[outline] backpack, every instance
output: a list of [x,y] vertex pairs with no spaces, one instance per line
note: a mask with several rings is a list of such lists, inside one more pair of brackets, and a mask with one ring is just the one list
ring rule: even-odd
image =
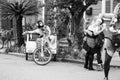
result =
[[114,35],[113,36],[112,40],[113,42],[112,43],[115,48],[119,48],[120,46],[120,34],[116,34]]

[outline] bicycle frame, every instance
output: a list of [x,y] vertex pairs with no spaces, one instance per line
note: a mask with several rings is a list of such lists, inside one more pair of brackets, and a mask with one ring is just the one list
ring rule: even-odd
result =
[[[45,37],[45,35],[42,39],[41,37],[41,51],[43,54],[43,48],[46,43],[48,44],[48,46],[49,50],[53,53],[51,54],[56,54],[57,50],[57,43],[56,36],[52,35],[49,37]],[[50,41],[50,39],[51,39],[51,40]]]

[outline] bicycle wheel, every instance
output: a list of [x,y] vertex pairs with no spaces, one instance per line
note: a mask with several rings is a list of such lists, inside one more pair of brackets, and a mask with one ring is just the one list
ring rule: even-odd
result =
[[52,53],[51,52],[48,48],[44,48],[43,51],[43,53],[41,53],[41,49],[39,48],[38,48],[34,51],[33,55],[33,59],[36,64],[41,65],[45,65],[49,63],[52,57]]

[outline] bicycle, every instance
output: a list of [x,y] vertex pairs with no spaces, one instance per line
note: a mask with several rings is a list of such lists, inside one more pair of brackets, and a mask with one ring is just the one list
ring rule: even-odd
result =
[[33,60],[36,64],[40,65],[44,65],[48,64],[51,60],[52,59],[52,55],[57,53],[57,49],[56,36],[55,35],[51,35],[51,36],[46,38],[45,35],[41,37],[37,38],[35,39],[37,40],[32,41],[34,40],[29,40],[35,35],[32,33],[28,33],[27,35],[26,48],[26,60],[28,58],[28,54],[27,53],[33,53],[33,57],[32,55],[33,59]]
[[[33,59],[36,64],[38,64],[38,65],[45,65],[48,64],[51,60],[52,59],[52,54],[56,54],[56,47],[53,48],[53,45],[55,45],[55,41],[53,42],[53,44],[52,44],[52,42],[51,42],[52,40],[49,39],[49,37],[46,38],[44,35],[42,38],[39,38],[37,40],[38,43],[37,43],[38,45],[37,45],[37,49],[35,49],[34,53],[33,53]],[[52,38],[51,38],[52,39]],[[54,40],[55,40],[55,39]]]

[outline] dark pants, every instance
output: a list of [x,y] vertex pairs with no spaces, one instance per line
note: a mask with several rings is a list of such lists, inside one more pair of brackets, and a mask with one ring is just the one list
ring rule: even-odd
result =
[[94,53],[92,51],[94,50],[88,46],[86,41],[85,43],[84,41],[83,47],[87,52],[85,56],[85,61],[84,68],[86,68],[92,70],[93,69],[93,65]]
[[101,53],[101,48],[103,47],[95,47],[95,49],[94,50],[96,54],[97,52],[97,60],[98,64],[102,64]]
[[101,46],[97,46],[96,44],[95,48],[90,48],[85,41],[83,47],[87,52],[85,57],[85,61],[84,68],[86,68],[92,70],[93,68],[93,66],[94,54],[97,53],[97,60],[98,64],[102,64],[101,55]]
[[94,56],[91,51],[91,50],[87,52],[85,57],[85,61],[84,68],[85,68],[92,70],[93,68],[93,64]]

